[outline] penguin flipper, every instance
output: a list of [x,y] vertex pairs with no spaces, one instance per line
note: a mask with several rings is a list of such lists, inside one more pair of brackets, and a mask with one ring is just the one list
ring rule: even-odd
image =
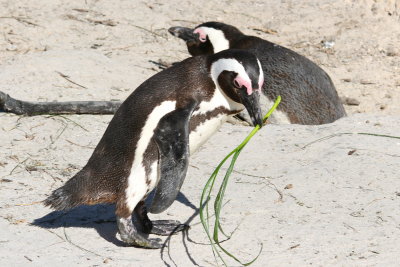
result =
[[189,156],[189,119],[194,109],[197,105],[197,101],[192,101],[190,104],[183,108],[179,108],[165,115],[159,122],[154,134],[154,138],[157,144],[159,151],[159,162],[160,178],[156,188],[153,200],[149,210],[152,213],[160,213],[167,209],[174,201],[182,185],[187,172]]

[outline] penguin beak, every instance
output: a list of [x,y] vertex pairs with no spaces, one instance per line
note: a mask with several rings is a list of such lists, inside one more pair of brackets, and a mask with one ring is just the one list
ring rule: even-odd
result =
[[187,42],[194,41],[196,41],[196,36],[193,32],[193,29],[182,27],[176,26],[178,27],[172,27],[167,30],[174,36],[182,39]]
[[249,94],[248,96],[247,90],[239,90],[239,96],[242,102],[249,114],[251,119],[252,119],[253,126],[259,125],[261,127],[263,126],[263,122],[262,117],[260,103],[260,95],[258,91],[259,90],[253,89],[253,91],[250,96]]

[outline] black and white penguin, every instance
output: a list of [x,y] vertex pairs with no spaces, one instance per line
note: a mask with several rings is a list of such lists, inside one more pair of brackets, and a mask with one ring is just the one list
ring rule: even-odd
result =
[[175,199],[181,187],[187,172],[189,155],[197,150],[229,117],[246,109],[252,119],[254,125],[262,125],[262,119],[259,98],[262,85],[264,80],[260,62],[253,54],[244,50],[226,50],[216,54],[189,58],[151,77],[137,88],[123,103],[115,114],[104,134],[86,165],[63,186],[57,189],[45,200],[44,204],[58,210],[70,209],[83,204],[116,203],[116,213],[118,229],[122,240],[131,245],[149,248],[161,248],[160,239],[149,239],[148,234],[168,235],[181,224],[177,221],[149,221],[144,201],[150,192],[155,188],[155,192],[149,211],[153,213],[160,213],[169,207]]
[[223,23],[213,22],[208,22],[199,25],[193,29],[182,27],[171,27],[168,32],[186,41],[189,53],[193,56],[197,55],[212,54],[227,49],[245,49],[253,53],[261,62],[265,77],[263,92],[261,99],[261,107],[266,110],[271,106],[273,101],[278,95],[282,95],[282,102],[269,120],[278,123],[288,123],[313,125],[330,123],[346,115],[345,111],[332,81],[326,72],[310,60],[286,48],[257,37],[245,35],[235,27]]

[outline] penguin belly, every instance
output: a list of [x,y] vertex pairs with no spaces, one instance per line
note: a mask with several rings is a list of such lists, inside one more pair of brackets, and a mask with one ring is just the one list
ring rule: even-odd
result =
[[225,114],[220,114],[215,117],[213,117],[202,122],[195,126],[193,130],[190,132],[189,139],[190,154],[192,154],[196,152],[210,137],[218,131],[224,122],[225,123],[227,120],[229,115]]

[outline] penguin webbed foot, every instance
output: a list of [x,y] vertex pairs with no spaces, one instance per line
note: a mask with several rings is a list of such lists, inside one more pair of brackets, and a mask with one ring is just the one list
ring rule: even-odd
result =
[[163,236],[169,236],[177,233],[184,230],[189,229],[189,225],[183,224],[180,222],[176,220],[154,220],[156,221],[151,221],[152,226],[150,229],[146,229],[146,233],[158,235]]
[[144,201],[140,201],[137,205],[134,211],[134,215],[133,217],[135,221],[139,224],[142,231],[146,234],[153,234],[163,236],[169,236],[177,233],[184,230],[189,229],[189,225],[183,224],[176,220],[157,220],[151,221],[148,214]]
[[117,215],[117,223],[120,236],[122,241],[129,245],[130,245],[147,248],[152,249],[158,249],[162,247],[161,239],[157,238],[152,239],[147,237],[143,234],[137,230],[133,223],[131,217],[127,218],[119,217]]

